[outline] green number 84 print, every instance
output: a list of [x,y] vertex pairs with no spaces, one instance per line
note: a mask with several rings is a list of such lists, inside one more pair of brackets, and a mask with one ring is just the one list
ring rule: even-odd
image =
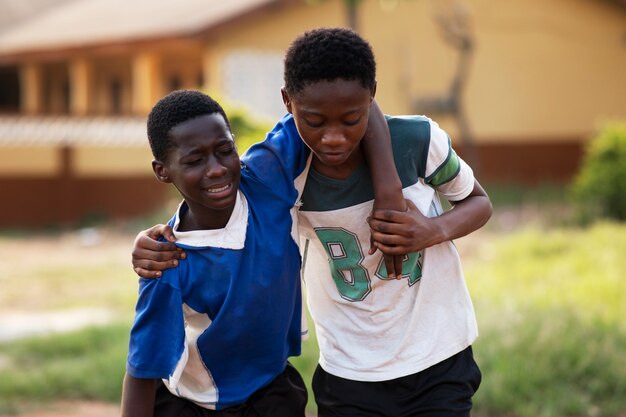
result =
[[[369,272],[363,265],[364,255],[358,238],[354,233],[342,228],[316,228],[315,230],[327,254],[333,279],[341,297],[351,301],[363,301],[371,291],[371,281]],[[403,260],[402,273],[403,278],[407,278],[410,287],[421,279],[421,252],[407,254]],[[381,257],[375,274],[379,279],[388,280],[396,278],[388,278],[386,268]]]

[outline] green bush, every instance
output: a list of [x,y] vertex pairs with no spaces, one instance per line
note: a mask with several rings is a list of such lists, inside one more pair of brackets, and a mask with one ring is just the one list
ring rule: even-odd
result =
[[244,153],[249,147],[255,143],[262,141],[273,126],[271,122],[262,121],[254,116],[245,108],[232,103],[216,94],[207,93],[213,98],[221,104],[229,119],[232,131],[235,137],[235,141],[240,155]]
[[95,400],[119,403],[121,394],[129,336],[130,323],[126,322],[85,329],[72,333],[37,337],[0,344],[0,358],[4,359],[0,367],[0,415],[19,413],[29,409],[42,407],[46,404],[63,399],[70,400]]
[[581,170],[575,179],[572,188],[572,195],[579,209],[583,223],[600,218],[608,218],[622,221],[626,220],[626,123],[616,123],[607,124],[589,144]]
[[609,417],[626,416],[626,379],[623,374],[626,367],[626,304],[624,300],[626,281],[622,278],[626,265],[626,223],[598,222],[587,228],[529,228],[484,242],[471,256],[463,256],[465,275],[476,310],[480,334],[474,346],[474,352],[483,375],[483,381],[474,399],[474,415],[485,417]]

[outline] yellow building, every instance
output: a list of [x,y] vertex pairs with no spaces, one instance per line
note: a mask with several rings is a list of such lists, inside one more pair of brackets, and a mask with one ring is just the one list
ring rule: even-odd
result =
[[[284,112],[279,92],[282,81],[282,55],[292,39],[306,29],[321,26],[342,26],[348,23],[344,1],[258,0],[30,0],[30,11],[12,0],[0,0],[0,139],[0,191],[5,201],[21,201],[12,209],[0,208],[0,219],[7,219],[0,226],[22,223],[71,221],[99,210],[112,215],[134,215],[160,204],[165,189],[153,179],[143,121],[152,104],[170,90],[182,88],[204,88],[234,102],[245,104],[260,117],[275,119]],[[567,181],[579,166],[582,145],[604,119],[626,119],[626,0],[363,0],[356,12],[357,29],[372,44],[378,63],[378,100],[385,112],[395,114],[426,113],[450,132],[455,146],[467,157],[475,159],[481,181]],[[23,206],[49,207],[47,215],[29,213]],[[28,200],[19,196],[26,187],[32,187]],[[64,208],[57,208],[60,194],[66,197]]]

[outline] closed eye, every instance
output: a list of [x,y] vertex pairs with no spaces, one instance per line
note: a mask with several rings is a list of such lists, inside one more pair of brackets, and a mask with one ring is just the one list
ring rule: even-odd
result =
[[199,164],[201,161],[202,163],[202,158],[193,158],[195,159],[191,159],[185,160],[182,162],[182,164],[188,166],[193,166]]
[[[324,121],[317,117],[314,117],[315,120],[312,120],[308,118],[304,118],[304,120],[307,126],[313,128],[319,128],[323,126],[324,125]],[[316,121],[319,120],[321,121]]]
[[233,145],[230,145],[219,148],[217,151],[218,154],[226,156],[232,154],[235,150],[235,146]]
[[355,126],[360,123],[361,119],[361,117],[360,117],[355,120],[350,120],[344,121],[344,124],[348,126]]

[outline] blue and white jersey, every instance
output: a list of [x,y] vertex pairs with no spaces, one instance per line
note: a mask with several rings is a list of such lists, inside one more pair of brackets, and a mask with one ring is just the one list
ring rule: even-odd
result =
[[174,228],[178,245],[186,250],[187,258],[177,268],[166,270],[160,279],[141,279],[135,321],[131,333],[127,372],[134,377],[163,379],[170,391],[208,409],[220,409],[244,403],[254,392],[271,382],[284,368],[288,357],[300,354],[301,339],[307,328],[302,326],[302,307],[299,252],[294,208],[300,197],[295,184],[304,182],[309,151],[298,135],[292,117],[288,114],[268,135],[265,141],[253,146],[242,158],[242,176],[236,206],[225,229],[182,232],[177,231],[179,220],[187,209],[184,202],[170,222]]

